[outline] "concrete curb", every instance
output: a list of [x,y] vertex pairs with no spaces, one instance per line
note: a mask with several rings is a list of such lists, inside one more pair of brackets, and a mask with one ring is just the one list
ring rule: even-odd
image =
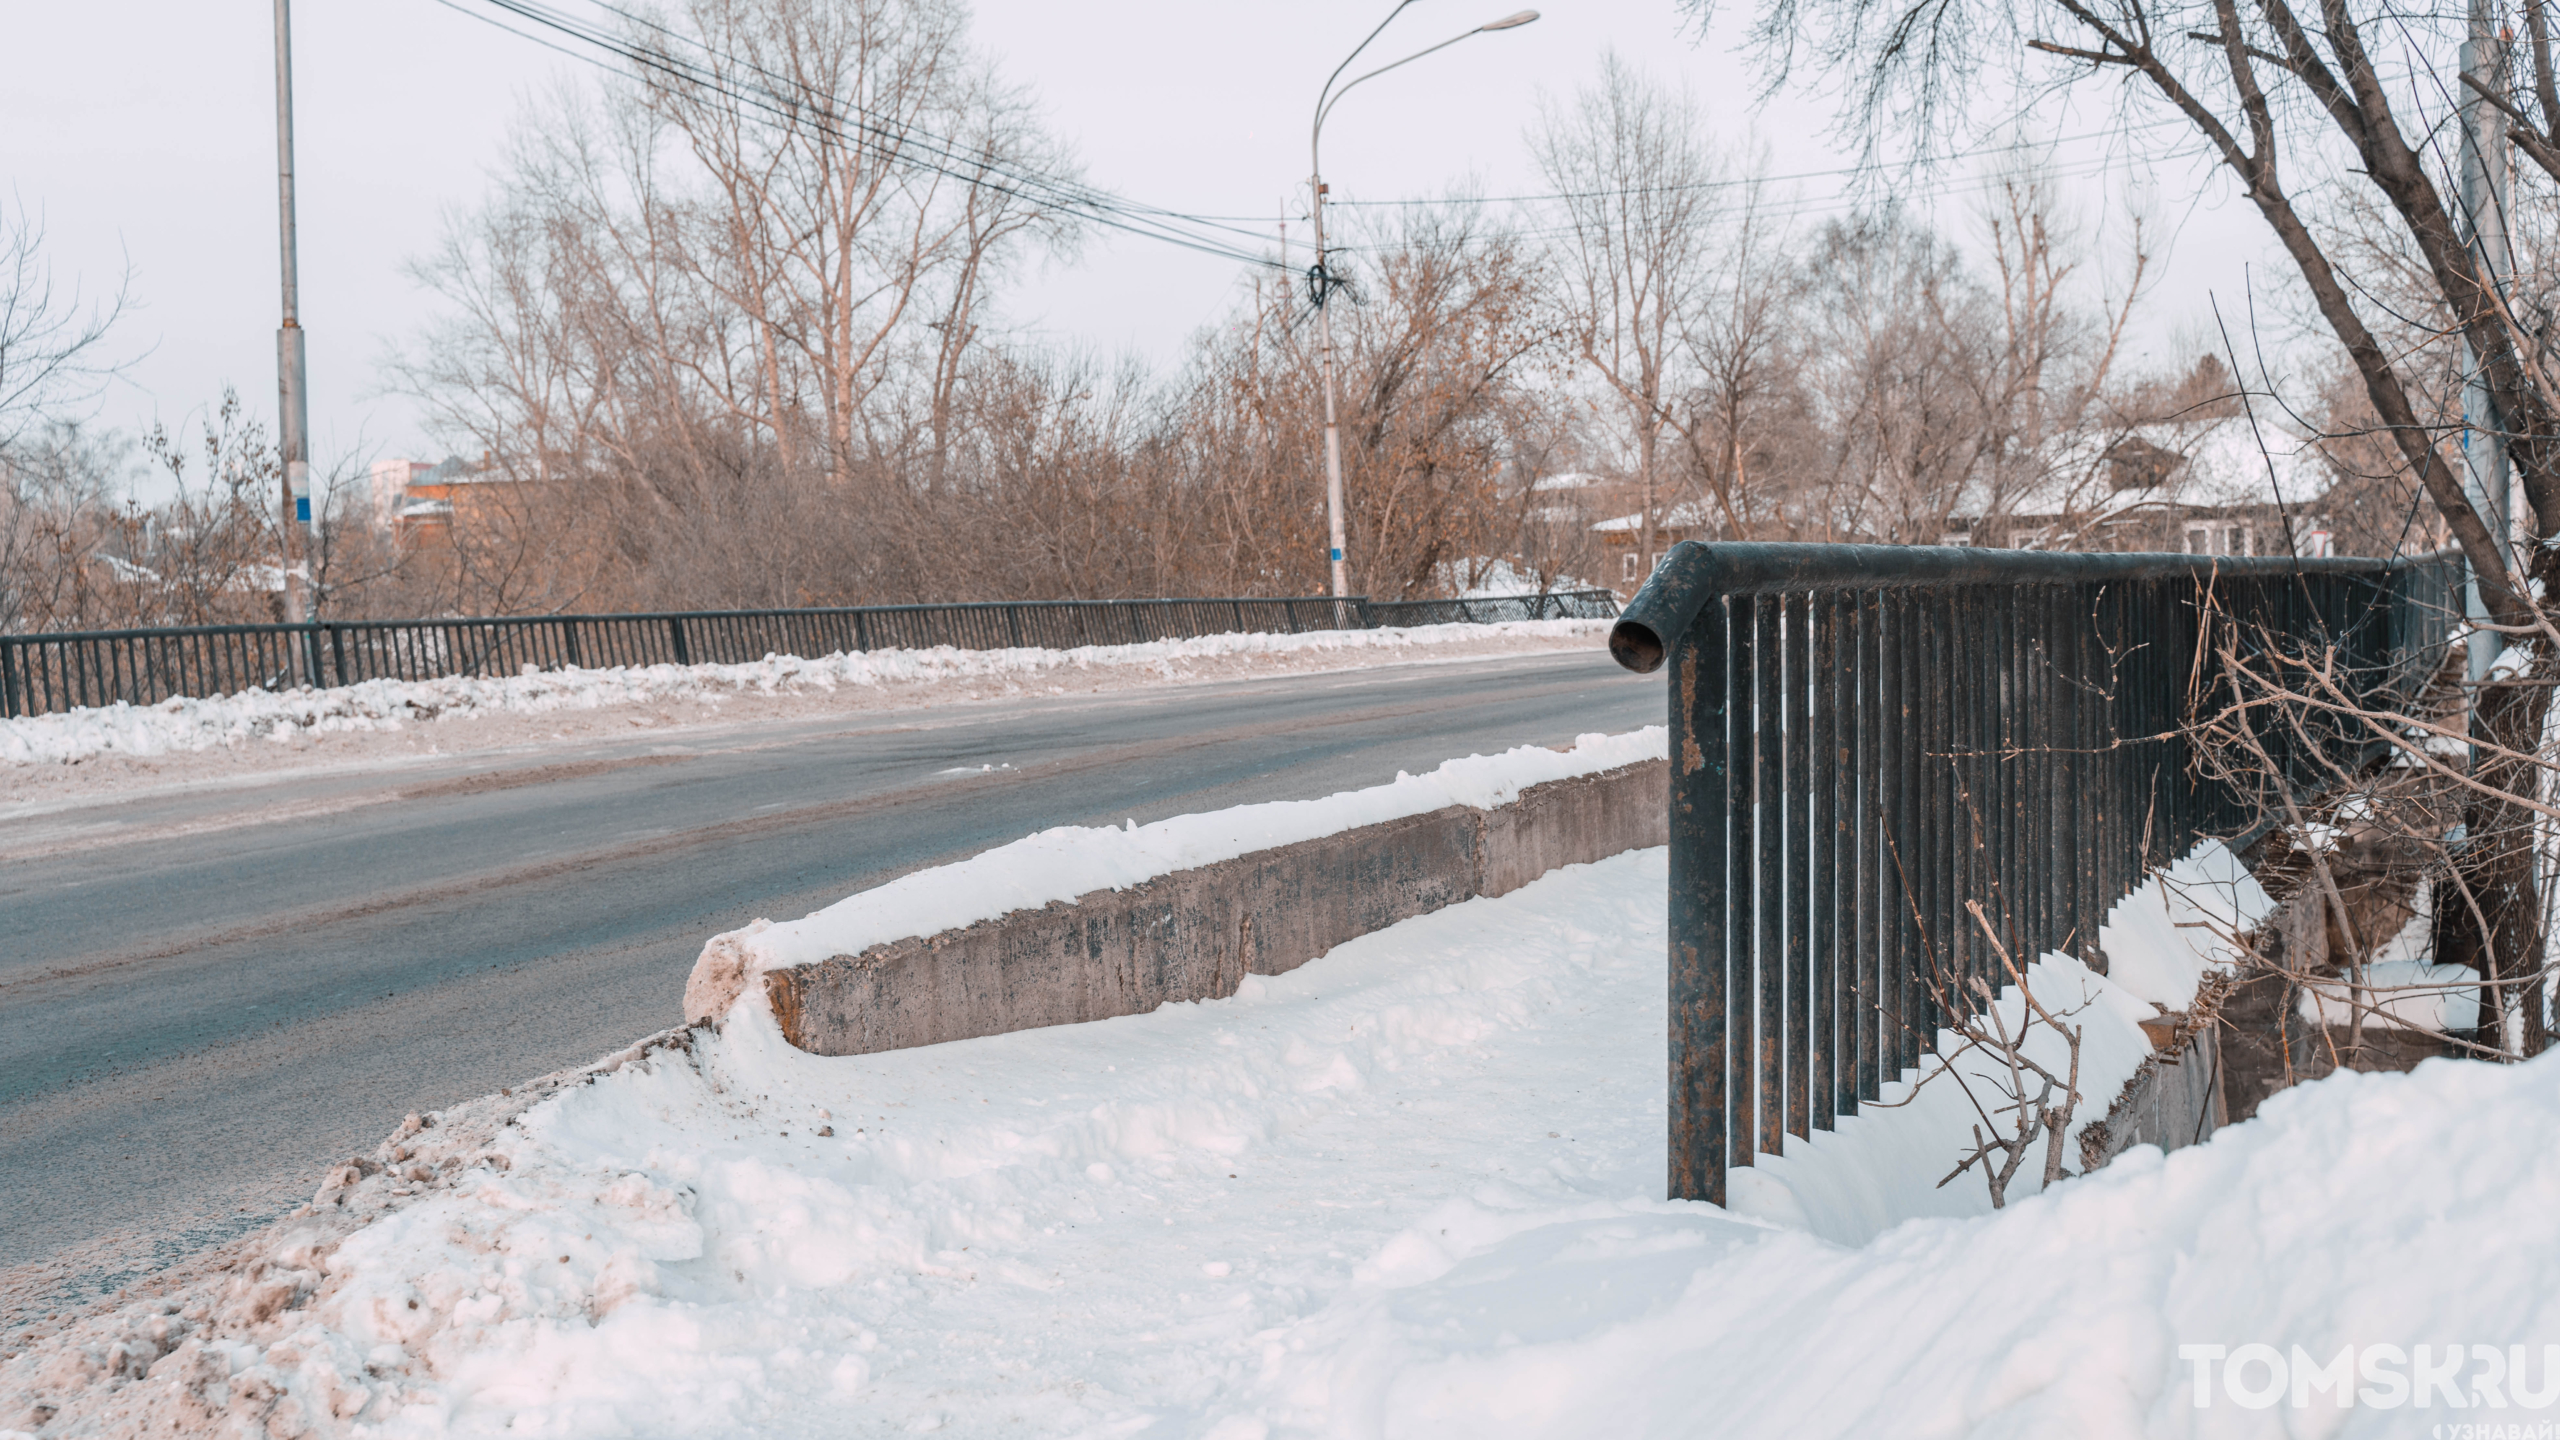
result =
[[951,930],[764,973],[766,995],[786,1037],[804,1052],[832,1056],[863,1054],[1149,1011],[1165,1003],[1231,996],[1247,974],[1284,974],[1352,938],[1470,898],[1506,894],[1558,867],[1668,843],[1667,761],[1655,760],[1527,787],[1511,804],[1490,811],[1456,806],[1271,849]]

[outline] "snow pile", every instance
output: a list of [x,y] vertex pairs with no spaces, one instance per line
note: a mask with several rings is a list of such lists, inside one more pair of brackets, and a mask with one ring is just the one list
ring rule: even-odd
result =
[[[1807,1137],[1788,1136],[1782,1155],[1762,1155],[1730,1177],[1727,1200],[1734,1213],[1806,1230],[1844,1244],[1863,1244],[1913,1216],[1976,1216],[1991,1209],[1978,1170],[1939,1187],[1938,1183],[1970,1147],[1970,1132],[1987,1110],[1998,1120],[2010,1084],[1995,1053],[1976,1048],[1949,1067],[1934,1057],[1954,1054],[1962,1042],[1943,1029],[1922,1068],[1880,1088],[1879,1099]],[[2228,847],[2209,840],[2111,908],[2099,938],[2110,972],[2102,977],[2064,953],[2048,953],[2026,967],[2027,982],[2046,1011],[2081,1034],[2079,1103],[2064,1142],[2066,1169],[2079,1171],[2079,1140],[2106,1112],[2154,1050],[2139,1021],[2190,1006],[2205,975],[2231,967],[2238,957],[2231,941],[2272,914],[2275,904]],[[2008,1034],[2027,1033],[2024,1053],[2059,1076],[2071,1073],[2069,1041],[2040,1022],[2029,1028],[2025,998],[2011,984],[1996,1002]],[[2037,1144],[2010,1187],[2011,1198],[2041,1191],[2045,1147]]]
[[[1806,1137],[1788,1136],[1783,1155],[1762,1155],[1730,1175],[1727,1201],[1732,1212],[1815,1233],[1844,1244],[1863,1244],[1915,1215],[1970,1216],[1991,1209],[1978,1167],[1941,1188],[1938,1183],[1970,1149],[1970,1132],[1986,1110],[2003,1123],[2010,1083],[1997,1053],[1976,1048],[1947,1066],[1935,1057],[1954,1054],[1961,1041],[1943,1029],[1922,1069],[1881,1087],[1880,1099]],[[2058,952],[2029,965],[2026,978],[2042,1006],[2063,1024],[2081,1031],[2080,1102],[2065,1141],[2065,1165],[2077,1173],[2080,1137],[2089,1126],[2103,1121],[2113,1100],[2153,1051],[2138,1022],[2158,1013],[2155,1007]],[[2023,1053],[2061,1077],[2072,1073],[2068,1040],[2039,1022],[2029,1031]],[[2041,1190],[2046,1147],[2038,1143],[2008,1188],[2011,1199]],[[1998,1005],[2007,1034],[2021,1034],[2029,1009],[2013,984],[2003,989]]]
[[842,653],[814,659],[775,655],[749,664],[676,665],[535,671],[512,677],[378,680],[327,690],[253,691],[211,699],[175,698],[148,707],[118,705],[0,721],[0,764],[69,763],[104,754],[155,755],[294,738],[302,734],[395,729],[420,721],[496,713],[535,714],[763,694],[786,694],[981,679],[1034,683],[1082,672],[1152,668],[1169,676],[1182,664],[1233,656],[1326,653],[1379,656],[1402,650],[1516,637],[1572,637],[1605,635],[1608,620],[1550,620],[1277,634],[1241,633],[1125,645],[973,651],[946,647]]
[[[1470,901],[1372,935],[1221,1002],[880,1055],[827,1059],[795,1052],[752,1000],[727,1025],[557,1089],[505,1121],[446,1117],[343,1172],[218,1306],[138,1307],[82,1341],[0,1366],[0,1428],[59,1404],[51,1431],[226,1424],[266,1435],[802,1436],[917,1432],[1204,1436],[2161,1435],[2420,1435],[2429,1421],[2549,1420],[2560,1267],[2529,1244],[2484,1265],[2483,1237],[2536,1235],[2560,1178],[2560,1065],[2426,1064],[2410,1075],[2344,1074],[2270,1099],[2256,1120],[2165,1158],[2152,1149],[1992,1216],[1915,1219],[1859,1246],[1690,1203],[1663,1202],[1664,857],[1658,849],[1560,871],[1504,899]],[[2213,1367],[2202,1411],[2182,1347],[2362,1356],[2354,1409],[2263,1407],[2268,1366]],[[2473,1390],[2490,1354],[2527,1360],[2528,1379]],[[2470,1347],[2451,1386],[2414,1387],[2448,1344]]]
[[2235,967],[2243,957],[2236,939],[2266,920],[2278,907],[2238,858],[2218,840],[2207,839],[2163,873],[2149,878],[2111,909],[2098,937],[2113,981],[2141,999],[2175,1010],[2187,1009],[2206,975]]
[[718,1018],[754,977],[768,970],[853,955],[889,941],[932,934],[1214,863],[1251,853],[1454,806],[1493,810],[1534,784],[1614,769],[1668,755],[1667,729],[1657,726],[1619,735],[1584,734],[1569,751],[1526,745],[1501,754],[1451,760],[1423,777],[1401,773],[1390,783],[1310,801],[1269,802],[1181,816],[1129,829],[1056,827],[957,863],[916,872],[780,926],[764,919],[710,939],[686,985],[685,1014],[692,1019]]

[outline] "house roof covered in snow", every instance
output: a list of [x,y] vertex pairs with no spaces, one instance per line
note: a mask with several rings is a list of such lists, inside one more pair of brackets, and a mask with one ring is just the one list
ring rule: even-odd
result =
[[2045,479],[2006,508],[2014,515],[2115,514],[2151,506],[2229,507],[2260,504],[2303,505],[2316,503],[2337,484],[2339,476],[2312,436],[2266,418],[2241,415],[2200,421],[2159,422],[2080,437],[2060,447]]
[[[1706,505],[1696,501],[1684,501],[1668,508],[1656,518],[1655,529],[1699,529],[1712,524]],[[1639,512],[1600,521],[1591,526],[1592,531],[1598,533],[1618,533],[1638,531],[1643,528],[1644,513]]]

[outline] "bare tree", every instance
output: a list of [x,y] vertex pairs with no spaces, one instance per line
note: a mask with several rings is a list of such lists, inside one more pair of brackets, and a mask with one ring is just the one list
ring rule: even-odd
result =
[[129,305],[128,292],[122,285],[106,299],[85,304],[77,290],[59,291],[43,255],[44,221],[20,200],[0,205],[0,452],[4,452],[34,426],[93,395],[120,366],[102,352],[106,336]]
[[1805,378],[1824,445],[1794,496],[1795,509],[1819,511],[1822,530],[1888,543],[1936,544],[1966,501],[1996,426],[1982,404],[1995,320],[1990,300],[1946,242],[1891,207],[1825,225],[1807,263]]
[[[631,20],[633,46],[668,58],[607,82],[600,97],[563,96],[525,118],[512,162],[489,205],[453,219],[443,244],[415,272],[453,305],[448,319],[391,368],[461,446],[485,452],[532,510],[597,515],[596,533],[570,544],[492,504],[481,581],[461,603],[487,606],[540,565],[583,564],[584,574],[548,590],[606,604],[647,587],[862,597],[914,558],[885,533],[945,476],[960,388],[986,338],[987,290],[1029,246],[1068,240],[1072,221],[1049,200],[1073,174],[1033,122],[1027,97],[1003,85],[965,43],[964,12],[947,0],[694,0],[668,17]],[[793,524],[760,548],[727,537],[738,525]]]
[[122,436],[59,417],[24,432],[0,453],[0,633],[73,628],[105,619],[119,577],[104,557],[116,535],[115,483],[126,471],[129,446]]
[[[1768,205],[1767,185],[1757,160],[1730,190],[1715,248],[1720,252],[1715,282],[1696,297],[1683,329],[1693,376],[1677,427],[1688,448],[1691,473],[1730,517],[1785,510],[1783,501],[1756,504],[1750,480],[1763,447],[1801,426],[1801,406],[1791,406],[1800,376],[1798,348],[1787,341],[1802,323],[1804,277],[1787,253],[1792,236]],[[1815,534],[1834,539],[1827,512]]]
[[[1636,554],[1649,571],[1662,515],[1664,449],[1683,437],[1676,410],[1690,383],[1684,369],[1688,325],[1711,276],[1715,190],[1728,173],[1703,136],[1692,98],[1651,84],[1613,53],[1604,56],[1598,80],[1564,105],[1548,105],[1529,142],[1545,177],[1559,192],[1566,219],[1553,276],[1556,299],[1581,362],[1599,376],[1622,411],[1641,501]],[[1728,492],[1714,492],[1730,534],[1748,534]]]
[[[2560,579],[2560,551],[2540,542],[2560,532],[2560,407],[2546,359],[2548,328],[2503,290],[2476,238],[2508,227],[2509,213],[2466,213],[2455,185],[2457,119],[2534,162],[2516,187],[2526,193],[2560,180],[2560,74],[2554,74],[2547,0],[2433,10],[2329,0],[2309,14],[2289,0],[2045,0],[2019,6],[1972,0],[1778,0],[1762,13],[1757,33],[1781,70],[1802,58],[1845,85],[1851,111],[1877,141],[1900,132],[1927,146],[1989,78],[2029,91],[2106,87],[2132,111],[2171,119],[2235,178],[2288,257],[2314,311],[2360,379],[2373,416],[2473,569],[2492,620],[2506,635],[2533,640],[2535,664],[2479,693],[2472,723],[2495,756],[2533,754],[2542,742],[2555,632],[2528,593]],[[2478,359],[2493,429],[2504,438],[2525,503],[2510,536],[2474,507],[2440,441],[2457,417],[2429,412],[2407,355],[2378,334],[2352,249],[2321,229],[2318,205],[2342,186],[2358,190],[2399,231],[2448,327]],[[2484,897],[2479,945],[2503,965],[2538,971],[2540,907],[2531,868],[2529,808],[2539,770],[2493,760],[2465,825],[2474,837],[2471,886]],[[2495,84],[2457,73],[2464,42],[2484,48]],[[2467,103],[2473,94],[2498,113],[2489,124]],[[2323,177],[2297,194],[2294,176]]]

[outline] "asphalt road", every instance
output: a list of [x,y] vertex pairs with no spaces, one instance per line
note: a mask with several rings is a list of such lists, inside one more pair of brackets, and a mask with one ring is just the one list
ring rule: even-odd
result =
[[1376,784],[1457,756],[1662,722],[1661,681],[1628,675],[1596,650],[655,734],[358,773],[282,774],[270,781],[115,799],[12,823],[6,851],[69,845],[43,858],[0,862],[0,1326],[94,1297],[262,1223],[307,1197],[327,1166],[375,1143],[409,1111],[436,1108],[606,1053],[678,1020],[682,983],[705,937],[758,917],[793,918],[884,880],[1062,824],[1110,824]]

